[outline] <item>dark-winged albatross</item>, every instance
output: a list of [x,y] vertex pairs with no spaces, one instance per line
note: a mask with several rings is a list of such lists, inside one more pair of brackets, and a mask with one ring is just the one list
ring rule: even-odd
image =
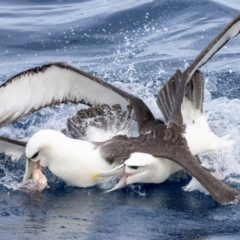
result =
[[[194,128],[195,122],[191,125],[186,124],[184,113],[180,114],[184,107],[184,104],[193,103],[192,112],[187,116],[194,121],[198,121],[204,116],[202,114],[198,115],[201,111],[195,111],[199,108],[203,96],[200,89],[201,85],[198,81],[198,87],[194,85],[193,76],[198,68],[202,66],[223,46],[233,37],[239,34],[240,28],[240,15],[238,15],[210,42],[187,69],[183,73],[178,70],[168,81],[159,92],[157,102],[166,120],[168,120],[168,127],[165,131],[164,136],[160,128],[154,132],[154,138],[158,137],[161,142],[155,142],[146,149],[147,144],[143,145],[139,152],[149,153],[144,156],[137,153],[132,153],[130,158],[122,165],[115,168],[118,172],[122,166],[125,166],[125,174],[117,185],[112,190],[118,189],[127,184],[138,182],[159,182],[164,181],[167,174],[162,171],[162,166],[166,164],[166,159],[155,157],[153,156],[163,156],[176,162],[191,173],[192,172],[194,177],[199,180],[202,184],[210,193],[215,200],[221,203],[232,201],[240,194],[238,190],[231,189],[227,186],[211,176],[206,171],[200,171],[198,166],[199,162],[188,159],[187,154],[184,149],[185,154],[180,156],[181,148],[178,140],[176,136],[183,133],[181,129],[185,121],[186,127],[185,137],[192,154],[198,154],[192,150],[193,141],[188,141],[190,136],[186,135],[190,126]],[[208,126],[205,126],[205,121],[200,120],[200,124],[204,124],[198,130],[195,125],[195,132],[202,128],[206,132]],[[172,151],[163,153],[165,149],[162,144],[162,139],[164,139],[167,148],[172,148]],[[188,186],[186,186],[186,190],[192,190],[193,185],[196,183],[194,178]],[[114,168],[108,172],[100,175],[107,176],[114,174]],[[175,145],[166,143],[171,137]],[[196,137],[196,145],[198,148],[198,140]],[[176,148],[176,144],[179,144],[179,149]],[[208,143],[207,134],[206,136],[206,143]],[[182,159],[185,155],[186,159]],[[203,136],[202,141],[205,141]],[[193,113],[196,117],[192,116]],[[193,164],[196,168],[194,169]],[[175,94],[173,93],[175,89]]]
[[[239,195],[239,191],[230,188],[226,185],[212,176],[209,172],[205,170],[189,150],[187,143],[183,135],[183,118],[181,110],[186,88],[191,88],[191,80],[196,72],[197,68],[201,66],[205,63],[231,38],[237,35],[240,29],[240,16],[238,16],[211,42],[188,68],[182,73],[179,69],[167,84],[164,86],[169,94],[169,99],[165,96],[158,95],[158,102],[159,106],[163,105],[169,117],[167,126],[154,118],[151,112],[142,100],[127,93],[111,85],[91,76],[86,77],[86,73],[66,65],[56,64],[51,64],[43,67],[44,71],[39,71],[35,69],[17,75],[0,87],[0,120],[2,124],[11,122],[17,119],[22,115],[27,115],[31,110],[34,111],[42,107],[60,102],[69,101],[79,102],[83,101],[91,104],[106,103],[99,100],[102,96],[93,97],[89,95],[92,86],[97,91],[96,85],[102,87],[103,91],[110,90],[112,98],[118,94],[118,100],[125,104],[125,111],[129,111],[128,106],[133,108],[136,118],[140,136],[133,138],[122,136],[115,137],[100,144],[93,144],[96,146],[101,158],[110,163],[119,158],[128,157],[134,152],[150,154],[155,157],[161,157],[170,159],[184,168],[202,184],[217,202],[222,203],[228,202],[234,200]],[[27,95],[20,103],[16,101],[13,105],[17,111],[12,110],[7,103],[10,102],[8,97],[11,92],[15,92],[18,85]],[[47,151],[40,151],[43,149],[33,146],[33,151],[29,150],[27,145],[26,153],[31,163],[38,162],[40,156],[44,155]],[[89,83],[81,85],[81,79],[89,78],[94,84]],[[45,91],[45,85],[49,89],[48,94],[46,98],[42,95]],[[193,90],[189,90],[193,99],[197,96]],[[44,86],[38,95],[34,96],[42,86]],[[77,90],[83,86],[83,93]],[[1,91],[6,95],[1,98]],[[61,79],[58,84],[56,78]],[[71,151],[69,151],[68,158],[70,158]],[[56,91],[56,86],[61,86]],[[45,156],[50,156],[52,151]],[[58,77],[55,78],[55,70]],[[41,131],[38,137],[41,139]],[[28,92],[24,91],[27,86]],[[51,85],[51,81],[56,82]],[[59,147],[58,151],[63,150]],[[30,100],[31,102],[30,106],[28,105]],[[35,136],[29,142],[34,140]],[[60,94],[56,93],[58,90]]]
[[[231,145],[234,141],[227,141],[226,137],[220,138],[212,132],[208,125],[206,116],[203,113],[203,100],[204,90],[203,75],[198,69],[187,86],[181,107],[181,113],[185,127],[183,133],[190,151],[194,156],[204,152],[223,148]],[[108,192],[119,189],[127,185],[135,183],[162,183],[172,174],[182,169],[182,167],[169,159],[156,157],[152,156],[151,154],[135,152],[131,154],[129,159],[128,159],[122,164],[106,172],[99,175],[103,177],[106,176],[123,175],[118,184],[113,188],[107,191]],[[169,110],[176,94],[175,90],[180,86],[175,80],[176,76],[172,76],[159,91],[158,96],[158,104],[166,120],[169,121],[171,112]],[[205,189],[199,183],[194,177],[191,182],[184,188],[187,191],[199,190],[199,191],[207,193]]]
[[[208,143],[208,127],[201,110],[202,110],[203,92],[203,85],[202,77],[197,77],[198,81],[194,81],[194,75],[199,67],[203,66],[213,55],[233,37],[239,34],[240,28],[240,15],[238,15],[207,45],[194,61],[183,73],[179,70],[176,71],[175,75],[170,78],[159,92],[157,102],[165,118],[168,122],[168,126],[164,134],[159,130],[153,130],[158,132],[159,136],[154,132],[154,136],[166,140],[158,145],[162,147],[157,148],[154,141],[151,146],[147,144],[142,146],[140,152],[149,153],[144,156],[137,153],[132,153],[129,159],[119,166],[105,173],[100,176],[109,176],[114,175],[115,170],[119,172],[122,167],[125,167],[125,173],[117,185],[109,191],[118,189],[128,184],[139,182],[147,183],[159,183],[165,180],[169,176],[162,171],[162,166],[167,166],[166,160],[170,159],[176,162],[191,173],[191,170],[195,178],[184,188],[191,191],[196,188],[201,188],[198,190],[205,190],[196,182],[196,178],[207,189],[215,200],[221,203],[228,202],[234,200],[240,193],[239,191],[231,189],[227,186],[211,176],[204,171],[199,171],[199,161],[196,159],[191,161],[187,156],[190,154],[184,150],[184,146],[180,147],[183,143],[179,144],[180,139],[179,134],[183,134],[187,142],[190,152],[195,155],[199,153],[193,150],[194,145],[197,147],[196,150],[200,147],[197,139],[193,140],[192,137],[197,138],[196,134],[196,130],[203,134],[200,142],[204,144],[204,138],[206,144],[213,143],[211,139]],[[184,113],[184,104],[191,105],[190,108],[186,108],[187,112],[187,117]],[[170,144],[166,142],[171,139],[176,144]],[[190,125],[185,121],[189,119],[193,121]],[[190,133],[194,127],[195,135]],[[179,155],[182,150],[185,152],[182,156]],[[186,132],[182,131],[185,123]],[[156,157],[161,155],[168,159]],[[199,128],[195,125],[200,123]],[[165,143],[166,149],[162,148]],[[181,159],[186,155],[186,159]],[[219,142],[215,139],[217,145]],[[176,145],[180,148],[177,150]],[[168,147],[168,153],[166,150]],[[194,169],[193,164],[196,168]]]

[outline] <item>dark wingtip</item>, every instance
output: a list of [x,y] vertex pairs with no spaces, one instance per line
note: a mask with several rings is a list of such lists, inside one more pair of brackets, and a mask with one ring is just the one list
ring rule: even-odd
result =
[[193,104],[195,108],[200,110],[203,111],[204,92],[204,82],[203,75],[201,71],[197,69],[189,83],[187,84],[186,89],[185,97]]
[[163,114],[166,121],[169,121],[170,118],[172,113],[175,108],[176,103],[177,105],[177,101],[176,99],[178,94],[181,77],[182,74],[180,70],[178,69],[177,69],[174,75],[170,77],[164,85],[158,92],[157,102],[158,106]]
[[8,138],[4,137],[1,136],[0,138],[0,142],[1,141],[9,143],[23,147],[26,147],[27,143],[27,142],[22,141]]

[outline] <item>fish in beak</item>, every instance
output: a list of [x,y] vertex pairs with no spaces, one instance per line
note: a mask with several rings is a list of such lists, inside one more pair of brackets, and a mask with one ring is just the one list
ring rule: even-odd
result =
[[27,159],[26,162],[25,172],[22,183],[25,183],[30,180],[35,184],[31,185],[31,190],[36,191],[42,191],[47,185],[47,179],[43,173],[42,174],[42,169],[43,169],[40,164],[40,161],[34,162],[29,159]]

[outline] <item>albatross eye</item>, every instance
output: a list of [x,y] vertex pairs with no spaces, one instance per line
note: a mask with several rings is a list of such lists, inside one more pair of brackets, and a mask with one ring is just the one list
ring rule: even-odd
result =
[[36,158],[39,154],[39,152],[37,152],[29,159],[33,159]]
[[138,166],[127,166],[130,168],[135,170],[138,169]]

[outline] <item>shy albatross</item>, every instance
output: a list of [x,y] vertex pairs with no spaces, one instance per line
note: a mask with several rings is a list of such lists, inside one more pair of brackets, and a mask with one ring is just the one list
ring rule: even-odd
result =
[[[240,30],[240,14],[231,23],[227,25],[217,37],[208,45],[188,68],[183,72],[177,70],[176,72],[164,86],[163,92],[169,95],[162,94],[159,92],[157,101],[165,116],[169,120],[167,125],[156,119],[142,100],[80,70],[74,68],[68,65],[58,63],[46,65],[42,67],[29,70],[19,74],[10,79],[0,87],[0,124],[7,124],[43,107],[56,104],[67,101],[88,103],[90,105],[106,104],[112,105],[121,103],[122,108],[126,113],[126,124],[130,121],[132,114],[135,114],[138,126],[139,136],[135,137],[117,136],[107,141],[100,143],[92,143],[86,146],[86,152],[89,147],[92,154],[96,150],[98,157],[112,164],[116,159],[127,158],[133,153],[140,153],[149,154],[155,157],[170,159],[185,169],[202,184],[215,200],[220,203],[225,203],[234,200],[240,193],[239,191],[231,188],[214,177],[209,172],[203,168],[197,159],[190,151],[186,141],[183,135],[184,131],[184,127],[183,118],[181,110],[185,95],[186,89],[193,104],[197,107],[197,93],[194,93],[193,83],[194,75],[198,73],[197,69],[203,65],[231,38],[237,35]],[[33,139],[45,139],[51,136],[46,135],[42,137],[46,132],[43,131],[33,136],[27,144],[26,153],[31,167],[35,163],[39,164],[39,158],[43,159],[43,165],[48,165],[51,171],[50,162],[46,159],[52,155],[59,157],[62,150],[66,152],[62,147],[54,150],[39,147],[30,143],[36,141]],[[71,151],[67,151],[66,159],[69,163],[71,156]],[[28,178],[32,169],[29,167],[26,171],[25,177]],[[64,171],[61,165],[53,168],[60,172]],[[61,138],[64,135],[52,137],[54,142]],[[70,174],[77,168],[74,162],[73,170]],[[96,95],[100,90],[102,93]],[[70,147],[75,144],[69,144]],[[94,144],[94,150],[91,148]],[[76,150],[79,147],[74,146]],[[91,180],[95,177],[91,176]],[[51,131],[50,135],[53,136]]]

